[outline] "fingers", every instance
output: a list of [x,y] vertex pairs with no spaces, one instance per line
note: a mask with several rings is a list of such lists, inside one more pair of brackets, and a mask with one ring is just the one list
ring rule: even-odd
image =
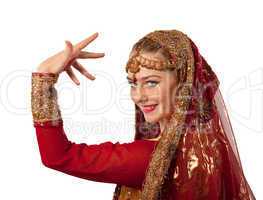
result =
[[91,80],[95,80],[95,77],[88,72],[79,62],[75,61],[72,63],[72,66],[76,68],[78,71],[89,79]]
[[71,42],[67,40],[65,40],[66,46],[66,50],[65,51],[69,54],[72,52],[73,48],[73,46]]
[[62,61],[62,65],[64,66],[67,65],[67,64],[70,60],[72,58],[73,46],[71,42],[66,40],[65,43],[66,44],[64,52],[65,59]]
[[82,41],[78,43],[74,46],[74,51],[79,51],[84,48],[90,43],[98,37],[98,32],[97,32],[93,34],[87,38]]
[[68,69],[66,69],[66,72],[73,81],[75,84],[79,85],[80,83],[73,71],[71,67],[68,67]]
[[[88,72],[82,65],[75,60],[75,57],[80,58],[99,58],[104,56],[106,54],[102,53],[86,52],[83,51],[82,53],[81,49],[85,48],[88,44],[95,40],[98,36],[98,31],[87,38],[73,46],[71,42],[67,41],[65,41],[66,45],[65,54],[65,61],[63,61],[64,66],[68,65],[69,67],[66,68],[66,72],[73,81],[75,84],[79,85],[80,83],[76,76],[75,75],[71,67],[71,65],[78,70],[78,71],[91,80],[93,80],[96,78]],[[74,59],[75,61],[72,60]]]
[[89,52],[82,51],[78,54],[78,58],[84,59],[87,58],[100,58],[106,56],[104,55],[106,54],[102,53]]

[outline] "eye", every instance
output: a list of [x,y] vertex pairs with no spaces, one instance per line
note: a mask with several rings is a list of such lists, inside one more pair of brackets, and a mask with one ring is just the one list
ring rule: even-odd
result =
[[156,81],[147,81],[146,84],[147,82],[147,86],[152,87],[154,87],[160,82]]
[[128,84],[133,88],[134,88],[138,85],[136,83],[129,81],[128,80]]

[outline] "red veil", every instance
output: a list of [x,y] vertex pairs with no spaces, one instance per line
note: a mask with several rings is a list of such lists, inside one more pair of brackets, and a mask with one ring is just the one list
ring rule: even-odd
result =
[[[165,184],[162,185],[162,194],[164,199],[170,199],[163,196],[168,193],[177,199],[220,199],[224,200],[241,199],[255,199],[255,198],[245,177],[243,171],[236,143],[225,105],[219,87],[219,82],[217,77],[199,51],[197,47],[192,40],[188,38],[190,42],[194,58],[194,62],[193,81],[191,87],[191,96],[184,123],[185,128],[181,135],[168,168]],[[135,105],[136,113],[136,129],[135,140],[150,138],[154,138],[160,134],[160,128],[158,124],[150,124],[145,121],[142,111]],[[148,168],[148,183],[145,184],[152,184],[156,176],[149,175],[152,172]],[[157,194],[157,198],[148,193],[148,199],[159,199],[161,194]],[[173,190],[169,190],[169,185],[173,185]],[[155,152],[151,157],[158,156]],[[156,191],[159,188],[151,188]]]

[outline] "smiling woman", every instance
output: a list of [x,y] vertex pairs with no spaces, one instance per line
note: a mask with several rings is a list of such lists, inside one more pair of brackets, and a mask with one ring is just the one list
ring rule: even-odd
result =
[[71,65],[92,81],[96,79],[90,73],[75,60],[79,58],[98,58],[103,56],[102,54],[82,52],[83,48],[98,36],[95,34],[74,46],[68,41],[65,50],[46,60],[39,66],[38,71],[32,74],[32,114],[42,161],[45,166],[71,175],[90,180],[117,184],[113,198],[115,200],[149,200],[202,199],[224,200],[245,199],[254,200],[255,198],[243,173],[242,167],[231,126],[219,87],[219,82],[214,72],[200,53],[193,41],[185,34],[176,30],[158,30],[147,34],[134,45],[131,52],[126,66],[127,78],[131,86],[130,91],[136,112],[135,137],[133,142],[124,144],[108,142],[94,145],[76,144],[68,140],[64,131],[62,117],[57,101],[57,94],[54,86],[61,71],[66,71],[73,81],[77,84],[79,83],[72,70]]

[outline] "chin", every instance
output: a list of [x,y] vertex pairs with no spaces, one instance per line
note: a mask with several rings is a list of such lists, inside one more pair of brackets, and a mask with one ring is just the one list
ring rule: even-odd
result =
[[166,112],[168,113],[159,113],[154,115],[153,113],[153,115],[149,114],[146,114],[144,113],[145,122],[146,121],[150,123],[156,123],[161,121],[161,120],[170,118],[172,114],[171,112]]
[[145,121],[151,123],[156,123],[160,121],[161,117],[157,116],[147,116],[147,114],[144,114]]

